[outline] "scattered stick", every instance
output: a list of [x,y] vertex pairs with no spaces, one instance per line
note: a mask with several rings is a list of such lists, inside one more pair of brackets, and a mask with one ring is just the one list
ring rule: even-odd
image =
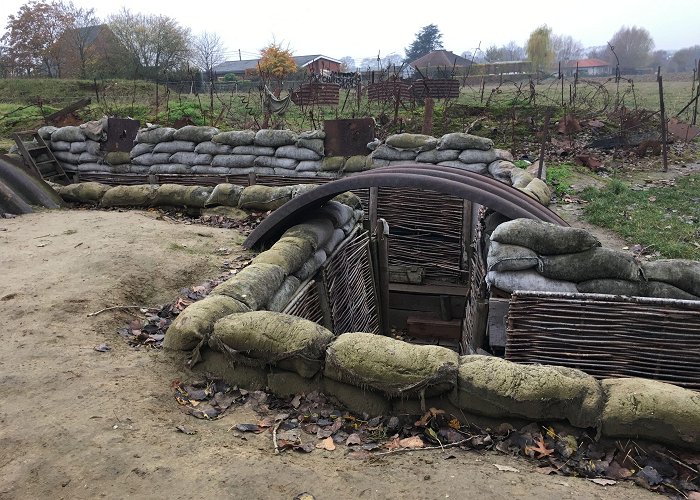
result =
[[471,438],[452,443],[438,446],[434,446],[419,448],[400,448],[384,452],[373,454],[372,458],[384,456],[392,454],[410,451],[440,450],[459,446],[468,442]]
[[280,451],[278,446],[277,437],[277,431],[283,420],[279,419],[275,424],[272,431],[273,440],[274,448],[274,454],[276,455],[280,454]]
[[92,313],[88,313],[86,317],[90,317],[98,315],[102,313],[110,310],[121,309],[131,309],[135,308],[139,309],[142,307],[134,305],[132,306],[127,306],[121,305],[123,306],[116,306],[108,307]]

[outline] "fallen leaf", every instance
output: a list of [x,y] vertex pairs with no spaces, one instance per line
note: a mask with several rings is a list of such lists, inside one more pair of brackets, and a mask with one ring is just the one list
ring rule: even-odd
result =
[[550,455],[554,453],[555,450],[547,448],[541,435],[535,442],[536,446],[526,446],[524,450],[525,454],[529,455],[531,451],[538,455],[534,458],[541,459]]
[[360,435],[356,433],[354,433],[349,436],[348,437],[345,443],[348,446],[356,445],[360,445],[362,441]]
[[307,492],[303,492],[294,497],[293,500],[315,500],[315,497],[311,494]]
[[617,481],[609,479],[599,478],[595,478],[591,479],[589,478],[588,480],[596,484],[603,486],[613,485],[617,484]]
[[111,350],[111,347],[107,344],[101,344],[99,345],[94,347],[94,350],[100,352],[107,352]]
[[700,500],[700,492],[694,491],[696,492],[689,492],[687,496],[688,500]]
[[262,432],[263,429],[257,424],[238,424],[234,427],[239,431],[244,432],[253,432],[258,433]]
[[494,465],[499,471],[512,472],[519,473],[520,471],[514,467],[496,464],[491,464]]
[[536,473],[543,474],[543,475],[556,474],[558,470],[550,466],[545,466],[547,467],[540,467],[536,469],[535,470]]
[[401,448],[411,448],[413,449],[426,447],[423,441],[419,436],[413,436],[408,438],[402,439],[398,442]]
[[319,449],[323,449],[327,451],[333,451],[337,448],[336,447],[333,441],[332,437],[329,436],[320,442],[316,444],[316,448]]
[[177,425],[176,428],[179,431],[187,435],[193,435],[197,433],[197,431],[186,427],[183,425]]

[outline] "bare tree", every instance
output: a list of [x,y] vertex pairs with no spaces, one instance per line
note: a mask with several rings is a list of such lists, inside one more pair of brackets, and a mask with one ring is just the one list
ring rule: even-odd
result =
[[556,35],[556,34],[551,37],[552,48],[554,52],[555,60],[563,62],[579,60],[585,51],[581,42],[568,35]]
[[485,52],[486,61],[493,62],[517,61],[525,59],[525,52],[524,48],[513,41],[511,41],[507,44],[499,47],[493,45],[487,48]]
[[210,32],[204,31],[194,38],[191,45],[191,52],[193,63],[207,73],[210,81],[214,81],[214,73],[213,68],[220,63],[224,62],[226,50],[224,43],[218,34]]
[[654,42],[648,30],[641,27],[633,26],[629,28],[624,26],[615,33],[609,43],[619,59],[619,63],[622,70],[632,70],[645,67],[648,63],[654,46]]
[[96,29],[100,22],[99,18],[95,15],[93,8],[87,9],[80,7],[76,7],[72,2],[63,5],[70,20],[70,24],[63,36],[64,41],[68,44],[66,57],[68,57],[72,54],[77,55],[81,78],[87,78],[87,68],[88,56],[87,49],[93,37],[93,30]]
[[167,16],[159,15],[146,15],[139,13],[132,13],[129,9],[123,8],[120,12],[110,17],[109,22],[110,27],[119,41],[125,46],[130,53],[135,67],[135,73],[145,76],[156,76],[162,72],[176,69],[187,61],[189,56],[189,48],[188,39],[190,34],[188,29],[179,25],[177,21]]
[[354,58],[353,58],[349,56],[345,56],[340,59],[341,65],[341,71],[348,72],[352,72],[356,70],[356,64]]

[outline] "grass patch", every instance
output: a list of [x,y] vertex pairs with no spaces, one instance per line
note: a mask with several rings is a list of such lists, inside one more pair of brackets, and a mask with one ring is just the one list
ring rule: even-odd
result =
[[548,184],[553,188],[555,195],[560,197],[572,193],[573,189],[571,185],[572,177],[573,179],[572,171],[575,167],[568,164],[548,165],[546,175]]
[[613,180],[603,189],[587,188],[581,193],[582,198],[589,202],[584,208],[584,218],[593,224],[613,230],[631,242],[640,244],[667,258],[679,258],[700,260],[700,174],[678,178],[674,187],[655,187],[644,190],[635,190],[618,180]]

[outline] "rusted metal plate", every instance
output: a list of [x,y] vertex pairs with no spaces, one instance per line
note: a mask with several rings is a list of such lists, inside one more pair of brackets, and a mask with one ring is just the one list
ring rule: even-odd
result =
[[397,98],[401,101],[406,101],[411,99],[412,97],[411,87],[409,83],[398,80],[390,80],[381,82],[371,83],[367,85],[367,91],[368,99],[372,101],[391,101]]
[[299,106],[314,105],[339,105],[339,97],[340,85],[336,84],[314,83],[305,83],[300,86],[300,88],[292,92],[291,97],[292,102]]
[[417,79],[412,86],[413,94],[416,98],[422,98],[429,97],[438,99],[451,98],[457,98],[460,94],[460,88],[459,81],[455,79]]
[[700,136],[700,128],[696,126],[682,122],[676,118],[671,118],[668,123],[668,131],[675,137],[682,140],[687,142],[692,141],[696,137]]
[[118,118],[108,118],[107,131],[107,140],[104,146],[104,151],[109,152],[129,152],[133,148],[136,135],[141,123],[137,120]]
[[325,151],[327,156],[343,156],[364,155],[368,154],[367,144],[375,139],[375,121],[371,118],[360,118],[358,119],[350,119],[328,120],[324,120],[324,130],[326,134],[324,145]]

